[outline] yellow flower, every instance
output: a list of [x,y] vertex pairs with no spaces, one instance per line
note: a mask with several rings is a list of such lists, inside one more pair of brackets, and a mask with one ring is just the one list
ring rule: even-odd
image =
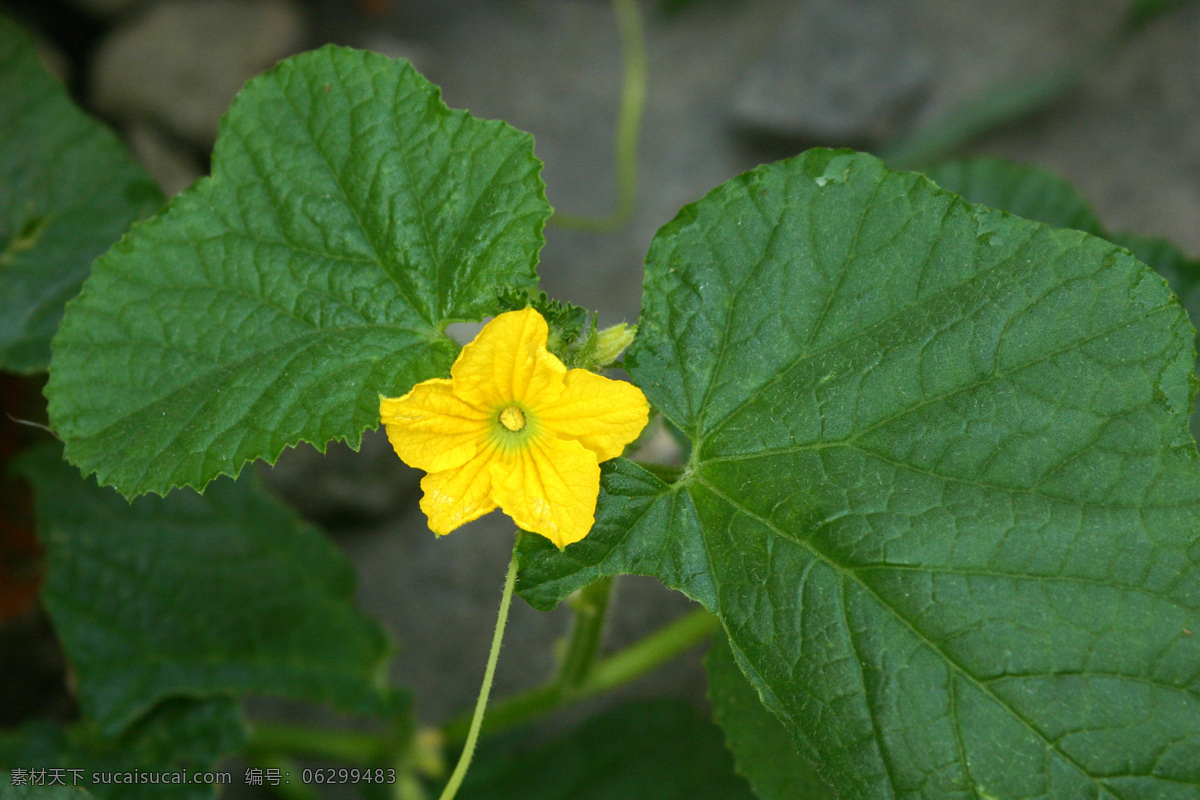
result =
[[522,528],[545,536],[560,548],[584,538],[592,527],[599,488],[599,463],[617,456],[641,432],[648,419],[648,403],[639,388],[580,369],[569,369],[545,348],[549,329],[538,311],[529,308],[496,316],[462,351],[451,369],[451,378],[426,380],[402,398],[381,398],[380,413],[392,445],[403,461],[429,473],[422,481],[422,507],[434,532],[441,536],[499,507]]

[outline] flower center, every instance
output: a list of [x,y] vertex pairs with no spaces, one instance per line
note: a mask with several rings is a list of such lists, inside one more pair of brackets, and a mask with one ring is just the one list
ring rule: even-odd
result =
[[514,432],[518,432],[524,429],[526,425],[525,415],[521,409],[515,406],[510,406],[505,408],[500,412],[499,419],[500,423],[509,431]]

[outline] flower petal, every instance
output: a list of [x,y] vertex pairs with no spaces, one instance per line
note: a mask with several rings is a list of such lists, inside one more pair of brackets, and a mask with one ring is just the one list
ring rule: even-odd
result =
[[559,359],[546,350],[548,326],[539,313],[531,308],[499,314],[483,328],[474,340],[465,346],[451,369],[456,390],[463,398],[480,407],[491,409],[506,403],[527,402],[535,398],[550,401],[560,394],[566,369]]
[[419,384],[401,398],[380,398],[380,414],[390,440],[398,456],[409,465],[433,473],[462,466],[485,446],[488,432],[487,412],[475,407],[455,394],[451,380],[433,379]]
[[563,394],[552,403],[533,402],[530,407],[544,427],[559,437],[577,441],[603,461],[619,456],[627,444],[633,441],[647,424],[649,412],[648,402],[639,388],[627,382],[609,379],[582,369],[572,369],[566,374]]
[[484,451],[460,467],[426,475],[420,483],[424,493],[420,503],[421,510],[427,515],[430,529],[438,535],[444,535],[463,525],[495,509],[497,505],[492,498],[492,476],[491,469],[495,456],[495,448],[489,445]]
[[503,510],[523,529],[546,536],[560,549],[585,537],[594,523],[594,513],[599,491],[600,470],[595,455],[577,442],[542,436],[534,439],[507,458],[492,463],[492,496]]

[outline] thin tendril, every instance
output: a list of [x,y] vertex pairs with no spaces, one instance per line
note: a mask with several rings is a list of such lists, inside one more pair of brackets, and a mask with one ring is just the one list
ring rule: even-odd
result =
[[636,209],[638,186],[638,137],[646,100],[647,80],[647,61],[644,29],[637,0],[612,0],[612,7],[617,20],[623,61],[623,75],[614,151],[615,155],[617,198],[616,208],[610,215],[598,218],[555,213],[547,223],[565,229],[597,233],[610,233],[618,230],[628,223]]

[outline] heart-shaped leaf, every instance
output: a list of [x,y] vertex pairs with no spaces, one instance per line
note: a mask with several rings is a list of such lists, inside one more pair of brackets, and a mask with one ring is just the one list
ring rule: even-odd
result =
[[201,488],[218,475],[232,474],[257,457],[273,461],[287,445],[343,439],[357,446],[363,430],[378,424],[378,396],[402,394],[419,381],[447,372],[458,348],[443,332],[449,320],[476,319],[495,310],[496,286],[532,285],[548,207],[529,135],[446,108],[435,89],[407,63],[365,52],[330,46],[282,62],[247,85],[221,124],[211,178],[199,181],[98,261],[79,298],[70,304],[54,344],[48,396],[51,422],[66,443],[67,459],[128,496],[185,485]]
[[686,209],[659,232],[650,251],[638,340],[625,363],[648,397],[694,443],[686,470],[672,486],[627,461],[606,465],[596,528],[564,552],[523,541],[522,595],[542,608],[600,575],[631,571],[656,575],[718,613],[750,682],[839,794],[855,798],[1196,798],[1200,791],[1200,472],[1187,420],[1194,391],[1192,329],[1165,281],[1109,242],[967,204],[918,175],[892,172],[868,155],[820,150],[737,177]]

